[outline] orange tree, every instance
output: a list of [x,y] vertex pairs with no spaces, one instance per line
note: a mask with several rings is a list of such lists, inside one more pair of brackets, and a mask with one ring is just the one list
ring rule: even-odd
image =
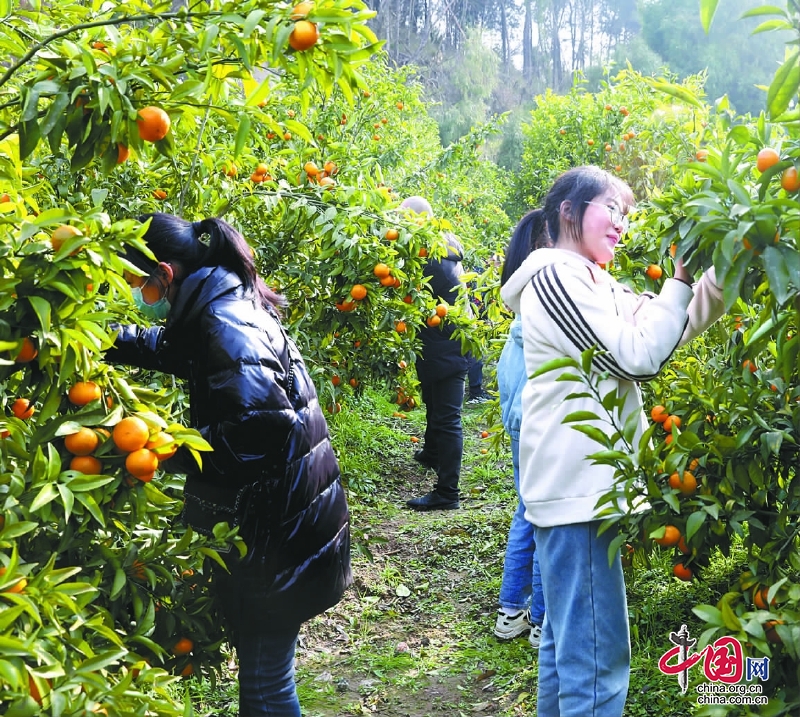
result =
[[[253,117],[259,119],[277,78],[295,82],[301,108],[315,85],[328,97],[336,90],[349,100],[364,82],[356,67],[376,48],[362,3],[332,0],[315,4],[304,21],[319,26],[317,43],[299,51],[291,5],[275,2],[202,3],[177,10],[136,2],[92,6],[28,3],[5,20],[0,36],[6,62],[0,76],[0,150],[2,253],[0,257],[0,377],[4,410],[0,423],[0,704],[20,715],[48,713],[179,714],[192,710],[174,702],[165,688],[171,680],[219,664],[222,634],[205,586],[215,547],[237,540],[224,524],[208,540],[178,526],[181,481],[164,462],[178,445],[187,446],[200,461],[205,442],[178,422],[185,402],[179,388],[152,375],[114,370],[102,362],[102,353],[112,339],[108,320],[131,320],[120,252],[127,245],[141,246],[142,227],[129,217],[165,206],[194,216],[216,204],[221,191],[208,185],[199,167],[227,182],[234,178],[232,162],[251,145]],[[205,127],[226,132],[228,150],[207,142]]]

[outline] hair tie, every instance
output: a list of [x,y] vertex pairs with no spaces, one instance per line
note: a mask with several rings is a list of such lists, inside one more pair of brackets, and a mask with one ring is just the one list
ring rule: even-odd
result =
[[210,242],[210,233],[202,228],[203,227],[205,220],[201,220],[192,222],[192,226],[195,236],[198,241],[206,246],[208,246]]

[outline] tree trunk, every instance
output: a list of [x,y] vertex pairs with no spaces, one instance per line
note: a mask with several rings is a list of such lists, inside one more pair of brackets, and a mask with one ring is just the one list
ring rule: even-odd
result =
[[523,61],[523,76],[525,80],[530,81],[534,75],[533,43],[532,38],[533,32],[532,28],[533,24],[532,17],[532,0],[525,0],[525,14],[523,24],[522,51]]

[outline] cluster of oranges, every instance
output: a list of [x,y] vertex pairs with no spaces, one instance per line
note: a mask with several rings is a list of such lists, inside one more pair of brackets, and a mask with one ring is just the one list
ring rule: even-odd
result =
[[[691,552],[679,528],[673,525],[669,524],[664,526],[664,535],[659,538],[655,538],[654,542],[663,547],[676,547],[683,555],[687,555]],[[684,581],[692,580],[693,572],[682,559],[673,566],[673,575],[678,578]]]
[[[96,475],[103,473],[103,462],[95,453],[108,439],[112,440],[117,451],[125,456],[124,465],[129,475],[143,482],[151,481],[160,462],[173,456],[178,448],[173,437],[164,431],[159,431],[152,433],[147,423],[137,416],[126,416],[114,425],[111,432],[102,427],[93,428],[84,426],[64,438],[64,446],[71,455],[69,468],[85,474]],[[84,406],[103,397],[100,387],[94,381],[78,381],[68,390],[69,401],[77,406]]]
[[448,306],[445,304],[438,304],[433,314],[427,318],[426,323],[429,327],[433,328],[438,327],[442,323],[442,319],[448,314]]
[[[757,155],[756,166],[759,172],[764,172],[782,160],[779,153],[774,148],[766,147],[760,150]],[[800,175],[796,166],[792,165],[783,170],[781,174],[781,187],[788,192],[797,192],[800,188]]]
[[307,15],[313,10],[313,2],[301,2],[293,8],[290,16],[292,20],[295,20],[294,26],[289,36],[289,44],[291,48],[298,52],[305,51],[314,46],[320,37],[318,28],[316,24],[306,19]]
[[667,433],[665,440],[668,446],[672,441],[672,427],[680,428],[682,422],[679,416],[675,415],[670,415],[667,410],[663,405],[656,405],[651,410],[650,414],[653,421],[660,424]]
[[321,169],[315,162],[309,161],[304,164],[303,169],[307,176],[310,183],[315,184],[327,189],[334,187],[336,183],[332,177],[338,172],[338,168],[334,161],[326,161]]

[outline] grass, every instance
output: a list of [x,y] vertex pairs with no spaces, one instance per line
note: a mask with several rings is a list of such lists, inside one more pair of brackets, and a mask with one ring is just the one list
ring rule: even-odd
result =
[[[353,566],[356,583],[339,605],[304,625],[298,647],[298,690],[305,717],[338,717],[379,713],[391,717],[421,717],[431,715],[494,715],[504,717],[536,714],[537,655],[524,639],[500,643],[492,632],[507,532],[515,505],[509,447],[495,430],[496,412],[491,405],[467,408],[464,413],[465,445],[461,487],[462,510],[419,514],[404,508],[405,499],[431,489],[435,476],[410,459],[415,447],[409,436],[424,434],[424,412],[416,409],[402,419],[392,415],[397,408],[369,391],[331,419],[331,430],[350,498],[354,539]],[[697,603],[715,603],[737,565],[736,557],[712,561],[708,582],[682,583],[671,577],[669,556],[654,551],[647,566],[637,564],[627,577],[633,651],[630,691],[624,717],[693,715],[692,692],[682,695],[676,680],[659,673],[657,659],[672,646],[667,637],[685,623],[698,638],[703,626],[690,610]],[[236,715],[236,680],[224,669],[217,685],[206,678],[188,680],[196,715]],[[480,438],[482,430],[492,431],[488,439]]]

